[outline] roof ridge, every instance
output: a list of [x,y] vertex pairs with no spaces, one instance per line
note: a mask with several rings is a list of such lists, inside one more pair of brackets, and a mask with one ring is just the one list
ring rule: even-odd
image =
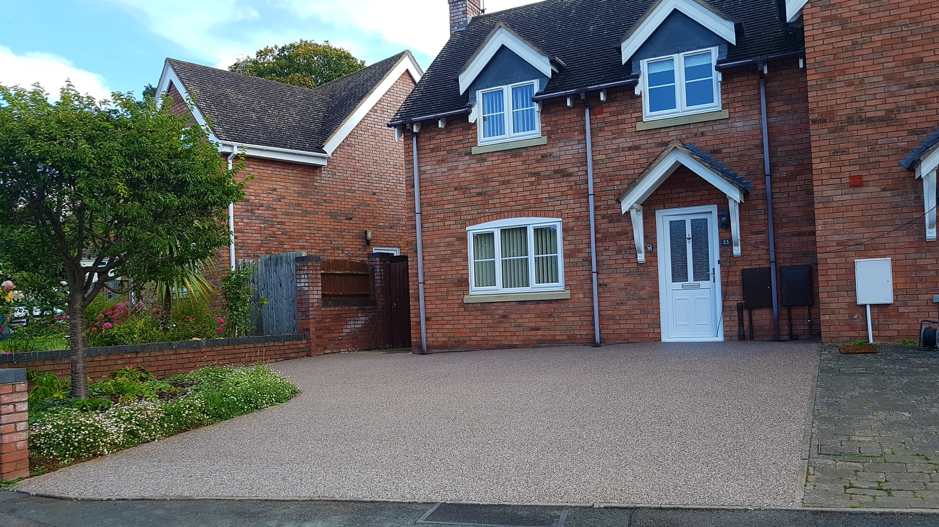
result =
[[214,71],[224,74],[236,76],[240,79],[254,79],[247,82],[252,82],[273,83],[277,85],[286,87],[300,91],[313,92],[315,88],[308,88],[289,84],[278,81],[255,76],[237,72],[232,72],[226,69],[209,66],[202,64],[167,57],[166,61],[180,63]]

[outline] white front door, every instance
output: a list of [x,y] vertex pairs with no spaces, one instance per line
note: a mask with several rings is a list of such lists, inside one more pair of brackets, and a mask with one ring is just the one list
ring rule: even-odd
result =
[[660,303],[663,341],[723,341],[719,259],[719,242],[717,228],[717,206],[705,206],[657,211],[657,233],[660,256],[659,261]]

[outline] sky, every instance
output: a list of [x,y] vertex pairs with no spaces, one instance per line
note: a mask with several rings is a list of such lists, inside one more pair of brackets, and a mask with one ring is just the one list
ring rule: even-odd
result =
[[[54,98],[68,78],[80,92],[107,99],[112,91],[133,92],[138,98],[145,84],[157,85],[165,58],[169,57],[224,69],[240,57],[251,55],[265,46],[288,43],[303,38],[345,48],[368,65],[409,48],[425,70],[449,37],[448,0],[0,0],[0,84],[28,87],[37,82]],[[483,0],[488,13],[532,3],[538,0]]]

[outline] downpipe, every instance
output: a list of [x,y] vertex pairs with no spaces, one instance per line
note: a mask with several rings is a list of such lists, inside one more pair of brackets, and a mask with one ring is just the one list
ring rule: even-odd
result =
[[760,92],[763,150],[768,226],[768,237],[770,256],[771,278],[771,288],[774,331],[774,341],[780,341],[779,326],[779,314],[777,296],[777,267],[775,245],[772,192],[769,147],[767,117],[766,93],[765,84],[764,64],[760,64]]
[[[234,209],[233,202],[228,205],[228,209],[230,238],[229,256],[230,254],[230,267],[231,271],[235,271],[236,262],[235,259],[235,246],[234,215]],[[233,168],[233,159],[237,152],[237,147],[233,142],[231,145],[232,151],[227,160],[227,167],[230,172]]]
[[590,106],[585,103],[586,146],[588,186],[588,198],[590,233],[591,268],[592,276],[592,294],[595,338],[594,336],[594,346],[600,347],[600,328],[598,298],[598,278],[596,248],[595,219],[595,209],[594,176],[592,158],[592,134],[591,129]]
[[423,265],[422,234],[422,216],[420,200],[419,166],[418,157],[418,135],[416,131],[412,131],[412,148],[414,183],[415,211],[418,273],[419,305],[420,319],[421,343],[421,354],[427,354],[426,327],[425,300],[425,289]]

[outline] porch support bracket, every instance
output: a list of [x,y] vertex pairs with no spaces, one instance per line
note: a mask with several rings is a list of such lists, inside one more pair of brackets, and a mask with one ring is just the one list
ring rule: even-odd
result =
[[937,241],[937,169],[934,169],[922,175],[924,190],[924,201],[926,229],[926,241]]
[[728,198],[729,212],[731,224],[731,231],[733,255],[734,257],[738,257],[742,255],[740,236],[740,231],[739,202],[731,197]]
[[629,209],[632,226],[633,230],[635,247],[637,252],[638,263],[645,263],[644,225],[643,220],[643,211],[642,206],[638,204],[634,204]]

